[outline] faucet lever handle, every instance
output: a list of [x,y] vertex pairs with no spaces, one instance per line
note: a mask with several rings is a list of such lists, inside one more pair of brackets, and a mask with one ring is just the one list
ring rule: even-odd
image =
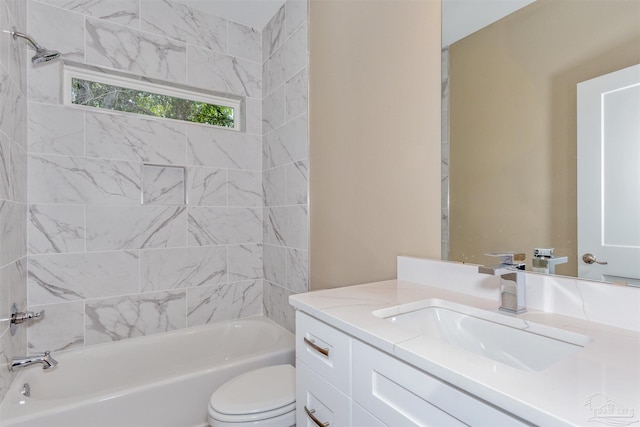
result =
[[506,252],[501,253],[489,253],[485,254],[486,256],[497,257],[500,259],[500,264],[505,265],[519,266],[525,263],[524,262],[526,257],[526,253]]

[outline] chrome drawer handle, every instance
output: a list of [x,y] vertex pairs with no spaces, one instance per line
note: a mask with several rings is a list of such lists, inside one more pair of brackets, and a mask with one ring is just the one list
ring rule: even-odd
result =
[[305,343],[313,349],[320,353],[326,357],[330,356],[329,355],[329,348],[323,348],[317,345],[314,340],[311,340],[305,337],[304,336],[303,340]]
[[304,409],[308,417],[319,427],[326,427],[330,425],[330,423],[328,422],[322,423],[318,418],[313,415],[315,413],[315,409],[313,409],[309,410],[305,404]]

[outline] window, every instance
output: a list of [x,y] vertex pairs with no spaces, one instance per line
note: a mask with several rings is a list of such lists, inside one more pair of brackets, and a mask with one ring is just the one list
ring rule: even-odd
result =
[[65,103],[151,116],[198,123],[202,123],[214,126],[239,130],[239,121],[240,101],[201,93],[194,91],[126,77],[73,67],[65,66]]

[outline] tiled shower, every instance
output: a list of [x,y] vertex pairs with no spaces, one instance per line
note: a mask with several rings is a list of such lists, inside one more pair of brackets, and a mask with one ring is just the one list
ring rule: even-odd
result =
[[[143,0],[88,1],[50,0],[0,0],[2,30],[17,26],[48,47],[62,52],[65,63],[110,69],[243,99],[244,123],[240,132],[203,125],[62,105],[60,62],[32,67],[26,47],[3,32],[0,47],[0,234],[0,318],[7,319],[12,301],[33,311],[46,310],[45,316],[11,337],[6,320],[1,323],[0,354],[3,363],[12,357],[45,350],[59,351],[263,313],[292,331],[293,313],[287,302],[288,295],[308,290],[307,6],[303,0],[288,0],[261,32],[173,1]],[[4,367],[0,371],[0,399],[13,379]]]

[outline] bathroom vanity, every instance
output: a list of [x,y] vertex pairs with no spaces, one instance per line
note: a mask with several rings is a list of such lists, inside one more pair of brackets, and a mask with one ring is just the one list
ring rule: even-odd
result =
[[640,406],[640,317],[640,289],[527,273],[528,312],[515,316],[498,312],[498,279],[478,274],[476,266],[400,257],[398,261],[398,279],[394,280],[295,295],[289,300],[296,309],[297,426],[312,426],[509,425],[594,425],[593,421],[608,423],[637,423]]

